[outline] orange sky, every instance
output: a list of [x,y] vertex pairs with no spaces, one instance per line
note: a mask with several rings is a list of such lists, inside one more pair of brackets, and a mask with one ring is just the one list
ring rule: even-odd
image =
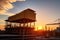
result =
[[4,30],[5,26],[6,25],[0,25],[0,29],[3,30]]
[[[1,7],[0,7],[0,11],[2,13],[2,15],[0,15],[0,18],[1,19],[0,22],[1,24],[3,24],[3,18],[4,20],[7,19],[7,16],[10,16],[10,14],[15,14],[21,11],[22,10],[26,9],[26,8],[30,8],[36,11],[37,15],[36,27],[39,27],[40,28],[42,26],[43,28],[42,29],[44,29],[45,24],[47,24],[47,23],[54,23],[55,20],[57,19],[60,18],[60,0],[57,1],[57,0],[54,1],[54,0],[25,0],[26,1],[22,0],[19,2],[19,0],[16,2],[16,0],[14,1],[13,0],[10,0],[10,2],[7,3],[5,2],[5,0],[1,2],[1,0],[0,1],[1,3],[0,4],[4,9],[1,10]],[[0,26],[0,29],[3,29],[4,27],[2,27],[2,25]],[[6,13],[2,13],[2,11],[6,12]],[[55,28],[55,27],[50,27],[50,28]],[[6,0],[6,1],[9,1],[9,0]],[[21,1],[24,1],[24,2],[21,2]],[[10,9],[9,11],[8,9]],[[2,5],[2,4],[4,4]],[[5,4],[6,3],[6,4]],[[9,7],[8,7],[9,6]],[[8,11],[7,11],[8,10]],[[6,12],[7,11],[7,12]]]

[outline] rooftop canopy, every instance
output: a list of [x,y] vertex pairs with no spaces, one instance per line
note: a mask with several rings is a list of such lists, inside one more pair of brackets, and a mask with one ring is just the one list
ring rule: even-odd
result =
[[24,10],[21,12],[15,15],[9,17],[8,20],[5,21],[13,22],[24,23],[25,22],[26,23],[31,22],[35,22],[36,20],[36,14],[34,10],[30,9],[25,9],[27,10]]

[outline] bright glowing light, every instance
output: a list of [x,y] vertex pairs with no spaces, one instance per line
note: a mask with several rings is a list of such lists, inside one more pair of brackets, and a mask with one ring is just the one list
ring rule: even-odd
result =
[[41,30],[43,30],[43,27],[42,26],[39,26],[35,27],[35,29],[36,31]]

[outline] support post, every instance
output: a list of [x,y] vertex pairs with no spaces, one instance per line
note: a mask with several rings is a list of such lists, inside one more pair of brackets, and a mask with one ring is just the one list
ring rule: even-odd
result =
[[28,24],[27,22],[27,26],[28,28]]
[[6,28],[8,26],[8,22],[6,20]]
[[35,21],[34,23],[34,28],[35,26]]
[[30,28],[31,26],[31,21],[30,23]]
[[20,28],[21,27],[21,23],[19,23]]

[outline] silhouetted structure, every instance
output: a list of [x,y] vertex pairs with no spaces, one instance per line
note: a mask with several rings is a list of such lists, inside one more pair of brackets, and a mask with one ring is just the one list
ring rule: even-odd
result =
[[[46,24],[46,29],[48,32],[48,27],[52,25],[52,28],[53,26],[56,27],[58,27],[54,30],[50,31],[50,28],[49,29],[50,33],[51,31],[51,35],[55,37],[59,37],[60,39],[60,19],[56,20],[59,22],[56,23]],[[54,26],[54,25],[58,25],[58,26]]]
[[7,35],[8,34],[19,34],[20,36],[21,40],[34,40],[34,35],[35,37],[34,32],[34,30],[36,18],[36,14],[35,11],[34,11],[30,9],[27,9],[15,15],[9,17],[7,21],[6,19],[6,27],[5,27]]
[[56,27],[58,28],[54,30],[55,33],[55,37],[59,37],[60,39],[60,27]]

